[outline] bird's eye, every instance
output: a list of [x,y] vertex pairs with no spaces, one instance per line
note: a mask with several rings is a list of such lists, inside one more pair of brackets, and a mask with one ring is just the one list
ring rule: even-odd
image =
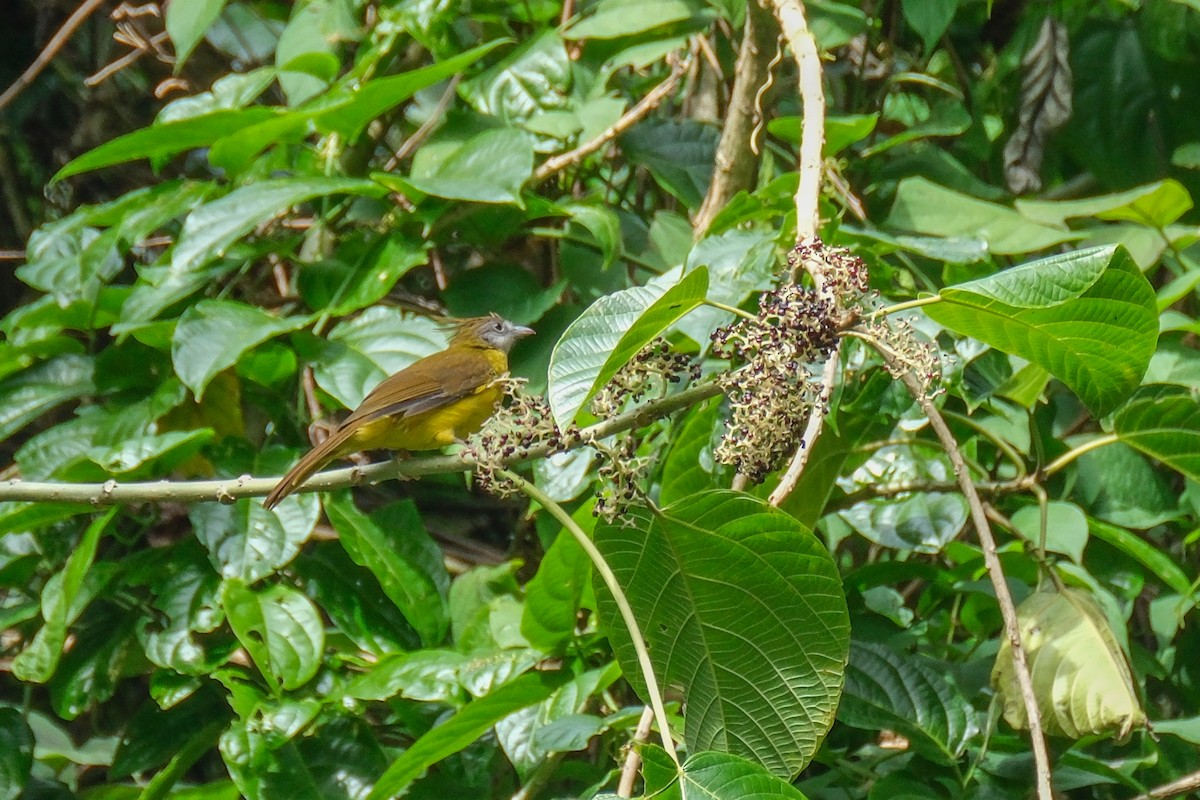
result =
[[493,330],[497,332],[503,332],[503,324],[498,321],[493,323]]

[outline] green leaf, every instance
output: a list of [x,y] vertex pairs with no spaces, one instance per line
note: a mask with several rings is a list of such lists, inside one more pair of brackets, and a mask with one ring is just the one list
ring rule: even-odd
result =
[[304,685],[316,674],[324,651],[325,631],[319,612],[307,597],[295,590],[280,584],[256,591],[250,589],[239,579],[226,579],[222,592],[222,604],[233,631],[260,671],[277,689],[292,690]]
[[281,318],[253,306],[231,301],[205,299],[191,306],[180,317],[172,340],[172,359],[177,375],[193,393],[197,401],[201,400],[206,386],[216,374],[234,365],[245,352],[270,339],[303,326],[308,320],[303,317]]
[[682,424],[672,437],[662,461],[662,470],[660,480],[659,502],[664,505],[713,489],[720,485],[716,478],[719,467],[714,460],[713,453],[717,433],[723,430],[721,409],[719,400],[715,399],[690,410],[684,418]]
[[0,441],[4,440],[62,403],[94,393],[94,362],[89,356],[68,353],[9,376],[0,382]]
[[1192,581],[1184,571],[1164,552],[1135,534],[1122,528],[1093,518],[1088,518],[1088,527],[1090,535],[1111,545],[1146,568],[1181,597],[1188,597],[1192,595]]
[[189,2],[173,3],[166,6],[165,18],[165,27],[174,45],[177,71],[181,68],[195,47],[203,37],[208,28],[219,16],[227,0],[189,0]]
[[896,651],[882,644],[853,642],[838,719],[845,724],[870,731],[889,729],[904,734],[921,754],[938,763],[954,765],[962,754],[970,738],[978,732],[976,714],[962,692],[946,678],[944,667],[926,658]]
[[223,197],[198,208],[187,217],[171,258],[171,271],[190,273],[223,254],[228,247],[261,224],[283,213],[293,206],[315,198],[336,194],[375,196],[383,195],[386,189],[373,181],[358,179],[330,177],[304,177],[300,178],[281,178],[258,181],[236,189]]
[[[1052,591],[1036,592],[1017,607],[1021,635],[1045,732],[1077,739],[1085,735],[1114,732],[1118,740],[1125,740],[1133,729],[1145,726],[1146,718],[1138,700],[1128,662],[1110,628],[1106,616],[1090,594],[1070,588],[1061,593]],[[992,674],[992,684],[1002,695],[1005,719],[1016,729],[1028,728],[1028,721],[1014,671],[1012,652],[1007,639],[1003,639]]]
[[[574,537],[561,529],[539,564],[537,573],[525,586],[525,605],[521,625],[521,632],[533,646],[550,653],[560,653],[573,638],[577,623],[578,608],[589,574],[589,562],[586,555]],[[590,514],[588,503],[575,515]]]
[[623,253],[623,239],[620,227],[620,219],[612,209],[607,207],[573,204],[565,207],[571,217],[572,221],[588,231],[599,246],[603,257],[601,269],[608,270]]
[[900,181],[892,209],[884,225],[889,228],[944,237],[983,240],[994,255],[1015,255],[1029,253],[1081,238],[1083,234],[1034,222],[1009,208],[972,197],[938,185],[922,177],[909,177]]
[[211,563],[224,578],[241,580],[249,584],[271,574],[292,560],[315,527],[319,518],[319,503],[315,495],[304,494],[287,496],[274,510],[265,509],[256,499],[242,499],[233,504],[213,502],[198,503],[192,507],[189,516],[195,535],[207,549]]
[[449,625],[447,598],[449,580],[439,548],[427,534],[414,504],[406,501],[390,505],[368,516],[355,509],[348,492],[339,492],[325,501],[325,510],[338,534],[341,543],[353,560],[373,573],[383,590],[417,632],[426,646],[438,645],[445,638]]
[[715,127],[692,120],[675,121],[650,119],[639,124],[620,137],[619,141],[629,160],[647,167],[661,187],[690,209],[699,208],[711,180],[719,132]]
[[406,184],[425,194],[449,199],[488,203],[510,203],[522,207],[521,188],[532,175],[534,159],[533,145],[528,135],[512,127],[483,131],[461,142],[433,142],[422,147],[414,157],[411,174],[403,179],[385,175],[377,176],[380,182]]
[[[1179,494],[1168,479],[1169,474],[1155,468],[1147,459],[1131,447],[1117,441],[1081,455],[1076,462],[1074,484],[1071,495],[1090,515],[1121,526],[1139,529],[1147,529],[1179,516]],[[1069,437],[1067,443],[1074,448],[1091,437]]]
[[504,717],[521,709],[543,701],[572,676],[564,671],[535,671],[521,676],[484,697],[469,704],[462,710],[418,739],[396,760],[388,767],[367,796],[367,800],[385,800],[399,794],[430,767],[471,744]]
[[278,41],[275,52],[275,64],[279,72],[279,82],[288,99],[289,105],[295,106],[321,92],[330,82],[339,68],[337,53],[339,40],[351,38],[357,23],[347,4],[339,0],[307,0],[293,5],[291,16]]
[[559,340],[552,353],[549,370],[549,401],[559,428],[564,428],[579,417],[589,399],[647,344],[673,323],[703,302],[708,288],[708,269],[699,268],[684,275],[675,285],[664,291],[648,287],[634,287],[601,298],[576,319]]
[[517,324],[528,325],[537,321],[558,303],[567,284],[564,279],[545,289],[538,278],[528,269],[517,264],[497,263],[464,272],[442,293],[451,316],[463,318],[481,316],[494,312]]
[[20,709],[9,707],[0,707],[0,800],[16,800],[20,797],[32,771],[34,743],[33,734]]
[[564,35],[570,40],[595,39],[610,39],[637,34],[688,20],[703,9],[703,5],[682,0],[659,0],[649,5],[637,0],[600,0],[592,9],[591,13],[571,25]]
[[114,506],[90,524],[67,560],[62,570],[48,580],[42,590],[41,603],[44,626],[39,629],[32,642],[12,660],[12,673],[18,680],[35,683],[46,683],[54,673],[62,654],[68,628],[82,612],[90,599],[83,590],[84,582],[92,568],[101,535],[116,516],[120,508]]
[[[673,780],[651,795],[655,800],[805,800],[805,796],[796,788],[752,761],[727,753],[709,751],[694,753],[677,769],[664,755],[657,757],[650,754],[662,752],[657,748],[644,746],[642,750],[646,760],[644,771],[655,765],[664,774],[653,782],[657,785],[669,777],[671,772],[677,772]],[[651,786],[651,778],[646,778],[647,788]]]
[[1162,383],[1143,387],[1113,415],[1113,430],[1124,443],[1165,464],[1193,480],[1200,480],[1200,404],[1190,388]]
[[960,494],[925,492],[916,492],[901,497],[879,498],[857,503],[850,508],[839,512],[839,516],[864,537],[882,546],[922,553],[938,553],[949,542],[955,539],[968,519],[968,508],[965,500]]
[[276,110],[260,106],[236,110],[220,110],[202,116],[151,126],[109,141],[69,162],[51,180],[56,182],[81,173],[144,158],[158,160],[186,151],[210,145],[221,137],[276,116]]
[[924,308],[930,317],[944,326],[1042,366],[1066,384],[1097,414],[1107,413],[1137,388],[1153,354],[1158,334],[1157,312],[1153,289],[1125,250],[1106,246],[1037,260],[984,278],[944,289],[938,302]]
[[150,583],[153,596],[152,611],[139,627],[138,635],[147,658],[155,665],[182,675],[206,675],[225,661],[237,643],[230,637],[207,637],[225,621],[220,606],[220,579],[207,562],[202,548],[195,541],[186,541],[170,552],[169,566],[154,575]]
[[930,53],[948,28],[958,7],[958,0],[903,0],[902,5],[903,14],[908,23],[922,38],[926,53]]
[[1044,224],[1062,226],[1070,218],[1089,217],[1111,221],[1126,221],[1161,229],[1175,222],[1184,214],[1193,208],[1193,201],[1186,187],[1173,179],[1166,179],[1118,193],[1070,201],[1051,201],[1018,199],[1015,204],[1016,210],[1024,216]]
[[[645,638],[658,679],[666,686],[681,688],[687,703],[684,738],[690,752],[715,749],[755,759],[776,775],[792,778],[809,762],[832,722],[841,688],[849,644],[849,618],[837,569],[821,542],[794,519],[747,495],[720,490],[674,502],[659,513],[633,508],[619,523],[597,526],[595,541],[629,598]],[[626,676],[644,698],[645,690],[632,646],[613,601],[598,579],[594,579],[600,614]]]
[[[1067,555],[1078,564],[1082,564],[1084,550],[1088,540],[1088,528],[1086,516],[1076,504],[1059,501],[1049,501],[1047,508],[1047,515],[1045,547],[1047,551]],[[1038,545],[1041,535],[1041,513],[1038,505],[1030,505],[1022,508],[1012,515],[1011,520],[1016,531],[1032,544]]]
[[424,357],[444,349],[447,343],[446,333],[429,317],[403,315],[399,309],[376,305],[356,317],[338,324],[330,332],[328,341],[314,367],[314,376],[318,386],[348,408],[357,407],[371,390],[385,378]]

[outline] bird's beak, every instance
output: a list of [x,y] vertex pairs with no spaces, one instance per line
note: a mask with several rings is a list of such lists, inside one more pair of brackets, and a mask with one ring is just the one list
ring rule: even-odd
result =
[[517,338],[523,338],[529,336],[535,335],[535,331],[531,328],[524,326],[518,326],[514,325],[512,330],[513,335]]

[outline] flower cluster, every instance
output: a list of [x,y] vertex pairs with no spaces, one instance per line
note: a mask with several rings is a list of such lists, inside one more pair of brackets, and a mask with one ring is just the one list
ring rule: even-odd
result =
[[628,506],[643,497],[642,486],[648,472],[651,459],[637,455],[638,439],[630,434],[626,434],[615,439],[611,445],[594,444],[601,457],[601,463],[598,469],[599,486],[592,514],[609,522],[623,517]]
[[839,332],[855,314],[845,309],[862,304],[868,292],[868,274],[864,262],[843,249],[827,247],[817,239],[798,244],[787,256],[790,276],[802,270],[812,275],[817,288],[807,288],[784,278],[779,286],[761,296],[757,315],[752,319],[741,319],[713,333],[713,353],[746,366],[718,377],[730,403],[731,415],[724,437],[714,454],[718,461],[732,465],[751,480],[759,480],[782,464],[799,445],[807,418],[813,413],[825,413],[825,409],[816,407],[824,398],[812,367],[826,360],[837,346]]
[[689,381],[697,381],[700,377],[700,363],[685,354],[674,351],[666,340],[659,338],[650,342],[616,373],[612,379],[596,393],[591,402],[591,410],[597,417],[612,417],[622,412],[627,404],[640,402],[648,395],[663,395],[669,385]]
[[550,454],[570,447],[579,432],[575,428],[563,435],[555,424],[551,410],[544,399],[525,392],[523,379],[505,377],[499,381],[509,402],[492,416],[479,431],[469,438],[463,449],[463,455],[476,462],[475,475],[479,487],[498,496],[509,496],[518,490],[499,474],[506,464],[522,458],[535,448],[547,447]]
[[894,377],[899,378],[904,374],[914,374],[919,382],[922,395],[930,399],[941,392],[942,364],[938,349],[932,343],[919,339],[913,325],[909,320],[890,318],[869,321],[858,326],[860,333],[866,338],[873,341],[877,347],[885,350],[892,358],[887,367]]

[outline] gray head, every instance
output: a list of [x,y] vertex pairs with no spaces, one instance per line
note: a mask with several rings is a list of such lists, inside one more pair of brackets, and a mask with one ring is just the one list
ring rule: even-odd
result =
[[514,344],[520,339],[535,333],[531,328],[514,324],[494,313],[485,316],[454,321],[454,332],[451,338],[451,344],[465,344],[482,343],[506,353],[510,351]]

